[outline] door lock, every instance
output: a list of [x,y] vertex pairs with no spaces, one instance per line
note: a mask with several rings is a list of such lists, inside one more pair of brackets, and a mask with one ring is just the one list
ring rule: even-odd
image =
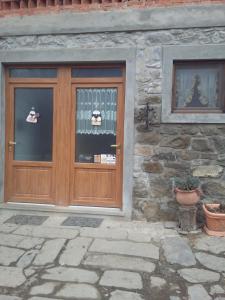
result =
[[12,141],[9,141],[8,144],[10,146],[16,145],[16,142]]

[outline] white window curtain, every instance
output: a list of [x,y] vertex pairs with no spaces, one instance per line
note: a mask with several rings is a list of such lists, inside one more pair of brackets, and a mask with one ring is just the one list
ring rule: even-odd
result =
[[[109,134],[116,135],[116,122],[117,100],[117,88],[77,88],[77,99],[76,111],[77,109],[76,132],[78,134],[94,134],[92,135]],[[101,113],[102,121],[100,126],[96,126],[91,124],[91,120],[92,114],[96,109]]]

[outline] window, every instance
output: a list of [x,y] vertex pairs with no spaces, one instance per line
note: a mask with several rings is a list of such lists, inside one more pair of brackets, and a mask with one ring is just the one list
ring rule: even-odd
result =
[[162,56],[162,113],[161,117],[162,123],[225,123],[225,45],[175,45],[171,46],[164,46]]
[[172,106],[172,112],[177,113],[204,113],[208,112],[213,113],[222,113],[224,110],[224,89],[225,67],[225,62],[221,61],[187,61],[185,62],[175,61],[173,65],[174,72]]

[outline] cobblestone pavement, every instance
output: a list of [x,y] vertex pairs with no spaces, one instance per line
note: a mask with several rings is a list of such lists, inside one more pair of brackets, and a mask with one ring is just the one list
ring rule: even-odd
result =
[[[148,223],[135,221],[131,222],[114,218],[105,218],[99,226],[90,222],[85,228],[85,222],[79,226],[64,226],[68,223],[67,216],[59,214],[38,214],[47,217],[32,221],[18,224],[17,218],[14,219],[14,224],[9,222],[9,218],[22,212],[0,210],[0,300],[16,300],[27,299],[32,300],[71,299],[148,300],[167,300],[206,300],[210,299],[225,300],[225,238],[209,237],[202,233],[188,236],[180,236],[175,229],[175,223]],[[32,214],[26,211],[27,216]]]

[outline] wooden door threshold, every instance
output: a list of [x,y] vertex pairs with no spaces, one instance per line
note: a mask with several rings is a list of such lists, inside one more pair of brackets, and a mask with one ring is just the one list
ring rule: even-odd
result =
[[93,207],[73,206],[68,206],[66,207],[62,206],[58,206],[50,204],[42,204],[24,203],[20,203],[8,202],[6,203],[1,203],[0,205],[0,209],[24,210],[26,211],[45,212],[66,213],[84,214],[89,215],[113,216],[116,216],[125,218],[130,219],[131,217],[124,211],[118,208]]

